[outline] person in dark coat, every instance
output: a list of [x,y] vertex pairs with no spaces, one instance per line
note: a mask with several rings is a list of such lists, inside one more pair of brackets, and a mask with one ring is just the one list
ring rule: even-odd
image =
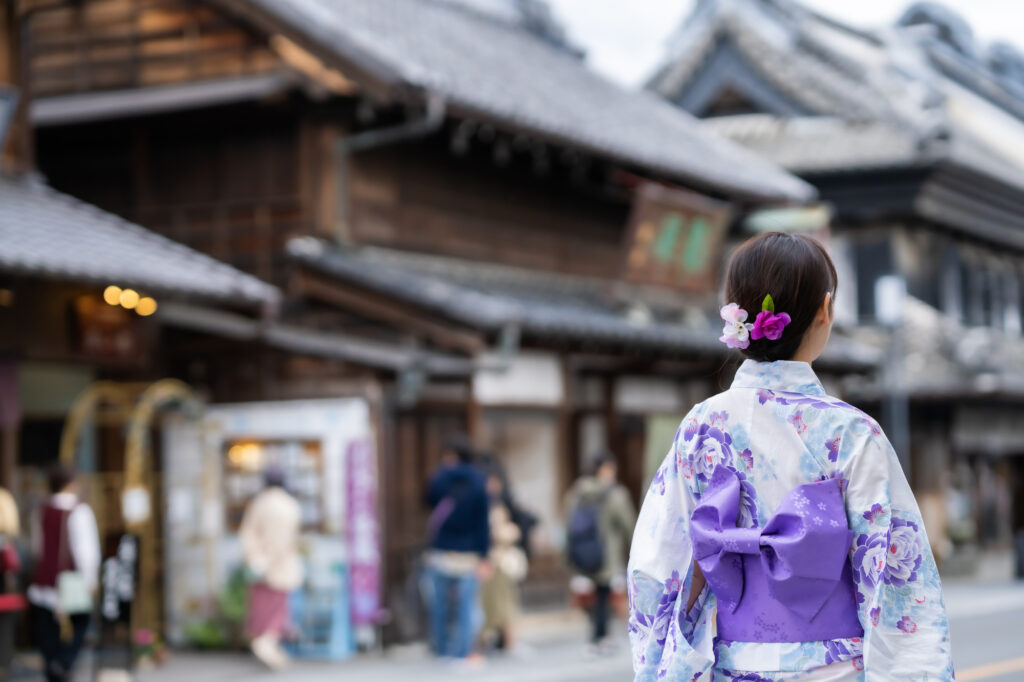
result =
[[426,562],[431,588],[430,611],[435,653],[442,658],[467,659],[472,655],[477,634],[477,608],[480,581],[489,577],[491,568],[487,558],[491,543],[489,523],[489,503],[484,476],[473,463],[474,456],[467,440],[460,438],[448,443],[442,465],[428,487],[427,498],[431,511],[428,523],[431,540]]

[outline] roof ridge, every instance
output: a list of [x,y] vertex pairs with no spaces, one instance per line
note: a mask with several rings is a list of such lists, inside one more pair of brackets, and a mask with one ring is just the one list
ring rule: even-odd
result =
[[487,2],[501,2],[501,0],[416,0],[446,5],[453,10],[469,13],[479,19],[522,31],[543,43],[558,50],[572,55],[578,58],[583,56],[584,50],[570,41],[565,26],[555,18],[546,0],[504,0],[509,4],[515,6],[515,10],[506,15],[491,11],[481,5]]

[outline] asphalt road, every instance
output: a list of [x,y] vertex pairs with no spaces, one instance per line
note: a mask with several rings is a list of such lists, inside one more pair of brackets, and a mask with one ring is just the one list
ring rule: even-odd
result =
[[[534,620],[524,638],[530,641],[530,654],[524,657],[493,660],[480,670],[463,670],[433,661],[418,647],[394,650],[386,658],[362,657],[340,664],[300,663],[282,674],[273,675],[258,667],[251,658],[243,655],[198,655],[176,652],[168,665],[158,670],[140,672],[139,682],[210,682],[230,679],[242,682],[317,682],[354,680],[372,682],[438,682],[464,678],[481,682],[623,682],[633,679],[623,634],[621,650],[615,655],[603,658],[590,658],[581,642],[586,625],[576,616],[563,614]],[[1024,682],[1024,584],[972,583],[947,583],[945,593],[950,617],[957,677],[960,682]]]
[[958,681],[984,680],[988,682],[1024,682],[1024,585],[946,585],[947,605],[950,613],[951,635]]

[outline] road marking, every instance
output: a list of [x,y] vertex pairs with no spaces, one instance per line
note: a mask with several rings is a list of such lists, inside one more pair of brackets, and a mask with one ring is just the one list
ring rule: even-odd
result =
[[967,682],[973,680],[981,680],[1009,673],[1024,671],[1024,657],[973,667],[965,670],[958,670],[956,676],[958,682]]

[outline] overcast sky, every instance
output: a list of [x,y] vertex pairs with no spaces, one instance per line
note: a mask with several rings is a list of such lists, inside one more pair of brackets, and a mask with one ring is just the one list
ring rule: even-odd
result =
[[[589,61],[594,68],[625,84],[640,84],[658,63],[669,35],[691,8],[693,0],[549,0],[550,5],[567,26],[575,42],[587,50]],[[1024,24],[1024,0],[945,0],[945,4],[961,14],[971,25],[977,38],[984,43],[999,40],[1014,42],[1024,48]],[[898,0],[801,0],[806,4],[828,15],[863,28],[891,24],[909,3]]]

